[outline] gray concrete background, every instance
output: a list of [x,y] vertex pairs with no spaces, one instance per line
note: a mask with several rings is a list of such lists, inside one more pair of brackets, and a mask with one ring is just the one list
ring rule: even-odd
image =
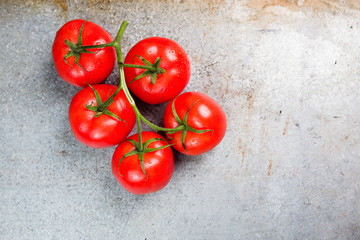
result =
[[[360,2],[355,0],[315,0],[187,1],[99,1],[93,0],[61,1],[12,1],[0,0],[1,21],[0,88],[1,115],[0,120],[0,240],[25,239],[289,239],[360,239],[360,185]],[[66,22],[76,18],[83,18],[101,25],[114,36],[123,20],[130,22],[123,40],[124,55],[137,41],[150,36],[164,36],[178,41],[188,53],[192,68],[192,76],[186,91],[194,90],[204,92],[219,102],[228,116],[228,129],[225,138],[217,148],[201,156],[191,157],[176,154],[175,172],[169,185],[160,192],[144,196],[134,196],[123,190],[113,177],[110,165],[114,148],[99,150],[87,148],[74,139],[67,120],[67,110],[72,97],[79,89],[64,82],[57,76],[51,56],[51,47],[56,31]],[[148,116],[163,114],[164,105],[149,107],[139,102],[141,110]],[[106,82],[117,84],[118,75],[115,70]],[[151,118],[156,123],[161,124],[161,118]]]

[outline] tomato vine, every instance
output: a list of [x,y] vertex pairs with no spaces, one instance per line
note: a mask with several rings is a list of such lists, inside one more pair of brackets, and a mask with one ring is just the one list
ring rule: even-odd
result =
[[[162,61],[168,61],[163,66],[168,66],[177,56],[165,60],[158,56],[148,59],[138,54],[129,53],[124,61],[121,45],[122,38],[129,22],[123,21],[115,38],[111,41],[101,44],[83,45],[84,28],[86,21],[82,22],[76,43],[65,38],[65,42],[68,50],[63,56],[63,60],[67,65],[72,67],[68,59],[74,57],[74,64],[87,73],[91,73],[80,62],[83,56],[87,54],[96,54],[107,48],[114,48],[119,74],[119,86],[104,86],[88,84],[87,92],[76,95],[76,106],[83,104],[81,112],[87,110],[86,121],[107,117],[126,124],[130,123],[123,135],[128,135],[136,122],[138,133],[129,137],[118,145],[113,157],[113,167],[115,178],[128,190],[138,194],[147,193],[159,190],[167,184],[173,171],[173,156],[171,147],[185,154],[194,155],[200,154],[210,150],[218,144],[224,136],[226,127],[226,117],[220,106],[213,100],[204,94],[190,92],[178,95],[186,85],[190,76],[189,60],[182,57],[181,61],[187,66],[176,70],[169,70],[165,67],[161,67]],[[175,85],[171,87],[171,97],[164,114],[164,128],[151,122],[140,112],[130,91],[128,85],[137,83],[146,78],[149,89],[163,80],[160,78],[171,72],[167,77],[166,82],[175,82],[182,76],[188,79],[182,80],[181,85]],[[148,174],[144,163],[146,155],[150,155],[155,152],[160,152],[154,161],[165,161],[168,167],[149,167],[151,173],[158,183],[155,189],[147,189],[139,182],[139,189],[132,190],[131,185],[120,172],[120,164],[127,158],[138,157],[142,173],[148,178]],[[144,41],[160,41],[162,46],[168,44],[176,47],[179,51],[179,55],[186,55],[183,49],[172,40],[154,37],[143,40],[138,43],[141,48]],[[120,95],[127,100],[128,110],[124,107],[127,114],[116,108],[116,113],[110,109]],[[142,132],[141,122],[149,126],[156,132],[160,131],[165,132],[166,139],[154,132]],[[143,69],[133,78],[133,72],[130,74],[131,78],[126,79],[125,69]],[[90,103],[84,104],[87,100],[78,100],[83,96],[88,96],[92,90],[93,95]],[[161,173],[154,173],[155,169],[166,169],[167,174],[162,178],[154,175],[161,175]],[[103,143],[91,143],[86,145],[96,147],[100,145],[106,147],[112,144],[107,142]],[[104,94],[105,89],[110,89],[113,93],[105,99]],[[136,59],[138,64],[132,64],[127,61],[128,57]],[[170,55],[175,52],[165,48],[165,55]],[[70,113],[76,114],[77,110],[72,109],[71,103],[69,113],[70,120]],[[81,129],[82,122],[76,120],[77,127]],[[84,86],[83,82],[76,82],[75,86]],[[180,75],[170,80],[174,73]],[[94,131],[93,136],[103,135]],[[191,140],[186,143],[186,138],[190,135]],[[177,109],[178,101],[182,107]],[[112,137],[118,133],[111,132]],[[123,149],[117,150],[120,146],[128,151]],[[127,162],[126,166],[133,166]],[[97,89],[102,90],[100,94]],[[120,102],[115,104],[121,106]],[[96,48],[96,51],[89,51]],[[103,35],[105,30],[101,30]],[[120,154],[120,159],[116,156]],[[140,178],[138,174],[136,178]],[[124,136],[121,136],[122,141]]]

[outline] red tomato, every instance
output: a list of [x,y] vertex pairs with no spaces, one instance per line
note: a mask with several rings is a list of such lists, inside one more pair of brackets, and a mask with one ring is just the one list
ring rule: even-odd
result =
[[[123,158],[122,162],[119,164],[122,157],[127,153],[135,150],[134,145],[128,141],[124,141],[115,150],[112,161],[112,170],[115,177],[120,184],[128,191],[134,194],[146,194],[158,191],[165,187],[170,180],[174,169],[174,159],[171,147],[167,147],[163,149],[152,152],[144,153],[144,169],[147,175],[147,176],[143,173],[138,155],[134,155]],[[159,138],[165,140],[163,141],[159,140],[149,144],[148,148],[156,148],[168,145],[165,139],[160,135],[154,132],[145,132],[147,131],[141,133],[143,143],[152,138]],[[129,137],[128,139],[132,139],[138,142],[138,133]]]
[[130,83],[133,79],[145,71],[144,69],[125,67],[125,77],[129,88],[135,95],[146,103],[155,104],[163,103],[169,101],[177,96],[186,86],[190,78],[190,63],[187,55],[183,48],[174,41],[166,38],[156,37],[151,37],[138,42],[128,53],[125,59],[125,64],[145,65],[138,56],[140,56],[145,59],[154,64],[157,58],[160,57],[161,62],[159,67],[164,69],[166,73],[158,74],[155,84],[152,84],[150,75],[147,76]]
[[[94,118],[95,112],[87,109],[85,105],[97,105],[95,95],[93,91],[90,87],[86,87],[77,93],[73,98],[70,104],[69,113],[69,120],[71,128],[76,138],[85,145],[95,148],[103,148],[113,146],[118,144],[126,138],[133,128],[136,120],[136,117],[134,111],[122,90],[115,96],[114,101],[107,109],[125,121],[122,121],[111,116],[103,114]],[[105,102],[111,94],[115,92],[116,86],[104,84],[99,84],[92,87],[97,90],[102,101]]]
[[[187,92],[178,96],[175,100],[175,105],[176,112],[182,121],[184,121],[184,117],[187,111],[190,109],[187,118],[187,124],[191,127],[197,130],[212,130],[201,133],[196,133],[189,130],[186,133],[185,142],[186,152],[181,142],[182,131],[171,134],[167,133],[166,136],[170,143],[175,144],[171,146],[181,153],[189,155],[198,155],[206,152],[212,149],[221,142],[225,134],[227,123],[225,114],[221,107],[212,99],[203,93],[195,92]],[[172,109],[173,100],[167,104],[164,114],[164,127],[169,128],[174,128],[179,125],[174,116]]]
[[[68,65],[64,59],[65,55],[71,50],[65,43],[66,39],[76,44],[78,39],[81,27],[85,20],[78,20],[72,20],[61,27],[58,31],[55,38],[52,49],[53,60],[57,71],[60,77],[67,82],[75,86],[84,87],[88,84],[92,85],[103,82],[110,74],[114,67],[116,60],[116,53],[114,47],[108,47],[100,49],[90,49],[88,50],[97,53],[82,53],[78,63],[87,71],[85,71],[79,66],[75,64],[75,57],[73,56],[67,59]],[[101,27],[92,22],[86,21],[82,33],[82,45],[97,45],[111,42],[113,39],[111,35]]]

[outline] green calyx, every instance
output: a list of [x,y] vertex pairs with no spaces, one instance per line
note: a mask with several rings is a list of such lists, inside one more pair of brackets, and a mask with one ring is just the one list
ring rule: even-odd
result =
[[149,148],[148,146],[152,143],[158,141],[162,141],[167,142],[163,139],[159,138],[153,138],[148,140],[143,143],[139,143],[132,139],[128,139],[124,141],[129,141],[135,148],[135,149],[123,155],[119,162],[119,168],[120,170],[120,165],[124,158],[135,155],[138,155],[139,160],[142,171],[146,177],[147,178],[148,178],[147,174],[145,170],[144,163],[144,157],[146,153],[153,152],[169,147],[173,144],[168,144],[160,147],[154,148]]
[[84,21],[80,29],[80,32],[76,44],[72,42],[67,39],[66,38],[65,43],[70,49],[70,51],[64,56],[64,60],[66,64],[70,65],[67,60],[69,58],[73,56],[75,57],[75,64],[77,65],[83,70],[87,72],[88,71],[82,67],[79,63],[80,58],[81,54],[87,53],[91,54],[95,54],[99,52],[101,50],[97,51],[90,51],[86,49],[102,48],[107,47],[114,46],[114,42],[105,43],[105,44],[96,45],[92,45],[86,46],[82,45],[82,35],[84,27],[86,21]]
[[183,132],[181,134],[181,142],[183,147],[186,152],[187,150],[185,145],[185,141],[186,137],[188,131],[200,134],[205,132],[212,131],[213,133],[213,130],[209,129],[199,130],[192,127],[187,123],[188,119],[188,115],[191,109],[199,100],[196,100],[190,107],[185,114],[183,119],[182,121],[176,111],[175,106],[175,102],[177,98],[177,96],[172,103],[172,111],[175,119],[179,125],[184,127],[181,130],[167,131],[168,134],[171,134],[179,131]]
[[126,124],[126,121],[122,119],[108,109],[109,106],[114,102],[114,98],[117,93],[117,91],[104,102],[103,103],[99,94],[96,90],[97,89],[93,88],[89,83],[90,88],[93,90],[96,100],[96,105],[93,104],[95,103],[89,104],[87,104],[86,107],[87,109],[95,112],[94,117],[98,117],[104,114],[112,117],[125,122]]
[[141,60],[145,65],[139,65],[127,64],[123,64],[124,67],[138,68],[145,69],[145,71],[130,81],[129,84],[137,80],[150,75],[152,84],[155,84],[157,79],[159,75],[165,73],[165,69],[164,69],[160,67],[161,60],[158,56],[156,59],[154,63],[155,64],[153,64],[144,58],[140,56],[136,55],[136,57],[140,58]]
[[73,56],[75,57],[75,64],[77,65],[85,71],[87,71],[79,64],[80,56],[83,53],[87,53],[94,54],[98,52],[96,51],[94,52],[86,50],[87,49],[82,48],[82,34],[84,26],[86,21],[85,20],[80,29],[80,32],[76,44],[66,39],[65,42],[65,43],[70,49],[70,51],[65,55],[64,60],[68,65],[70,65],[67,60],[69,58]]

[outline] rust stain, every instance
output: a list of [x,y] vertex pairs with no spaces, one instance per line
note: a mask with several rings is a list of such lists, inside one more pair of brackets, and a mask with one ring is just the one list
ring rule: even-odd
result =
[[254,101],[253,93],[253,89],[248,92],[247,93],[248,108],[251,109],[253,107]]
[[68,152],[67,154],[67,151],[63,150],[58,152],[60,153],[59,154],[63,156],[63,157],[67,156]]
[[263,125],[262,132],[262,136],[266,137],[268,135],[268,131],[266,127]]
[[226,98],[229,94],[233,95],[236,93],[230,93],[229,85],[229,81],[225,81],[224,84],[222,84],[220,88],[221,90],[221,94],[222,98]]
[[242,153],[242,157],[241,168],[243,167],[245,156],[245,150],[244,150],[240,153]]
[[228,81],[226,87],[225,91],[225,95],[228,95],[229,93],[229,86]]
[[251,119],[252,111],[253,113],[254,99],[254,89],[250,89],[247,93],[246,91],[246,96],[248,112],[248,119],[244,126],[245,126],[246,129],[250,129],[250,124],[252,123]]
[[[225,0],[202,0],[201,2],[205,4],[213,11],[220,6],[224,4],[225,4]],[[187,3],[191,3],[196,4],[195,2],[191,1],[186,1]]]
[[268,129],[266,125],[267,124],[262,124],[262,129],[260,139],[262,144],[266,141],[268,134]]
[[104,4],[102,3],[109,4],[110,2],[110,0],[87,0],[87,2],[93,5],[100,4]]
[[264,10],[269,7],[280,6],[288,9],[292,11],[298,11],[304,9],[311,9],[317,11],[331,11],[338,10],[342,8],[355,9],[360,10],[360,1],[356,0],[347,0],[343,1],[335,0],[251,0],[248,6],[257,10]]
[[349,136],[345,136],[345,140],[348,140]]
[[238,148],[239,152],[241,155],[241,163],[240,167],[242,168],[244,164],[245,156],[245,151],[246,147],[243,148],[242,145],[242,141],[240,138],[238,141]]
[[269,160],[268,171],[267,175],[270,176],[271,174],[272,164],[272,160]]
[[64,0],[53,0],[53,3],[58,6],[60,6],[63,12],[66,12],[68,10],[68,6],[66,1]]
[[282,135],[285,135],[287,132],[289,125],[290,119],[289,115],[287,119],[288,120],[286,120],[284,129]]
[[[250,8],[259,11],[263,11],[270,7],[279,6],[283,7],[292,11],[297,11],[307,9],[311,9],[315,11],[340,11],[348,9],[360,10],[360,0],[249,0],[245,5]],[[228,2],[224,0],[204,0],[198,1],[180,0],[180,4],[185,5],[190,8],[205,10],[211,15],[217,14],[218,9],[222,8],[226,5],[231,7],[233,1]],[[117,2],[143,3],[143,1],[137,0],[84,0],[83,3],[87,4],[88,9],[92,10],[96,10],[100,7],[99,4],[103,7],[107,7]],[[23,1],[19,0],[1,0],[7,4],[13,4],[14,1],[19,2],[31,2],[35,8],[40,6],[43,4],[47,4],[50,2],[46,0],[27,0]],[[70,8],[68,0],[53,0],[51,1],[55,6],[60,6],[63,11],[67,12]],[[171,0],[147,0],[145,4],[166,4],[179,5],[179,1]],[[74,3],[72,8],[77,9],[81,4]]]
[[[136,4],[138,2],[143,3],[143,1],[137,0],[86,0],[78,2],[79,1],[57,0],[1,0],[2,3],[15,5],[17,2],[26,4],[30,7],[35,9],[39,9],[46,5],[51,4],[57,7],[61,7],[61,11],[62,9],[66,14],[69,8],[76,10],[81,7],[88,10],[98,10],[112,5],[117,2],[128,2]],[[211,11],[211,6],[217,7],[222,5],[223,1],[213,0],[209,0],[201,2],[197,4],[190,3],[192,1],[187,1],[181,0],[181,2],[191,6],[192,7],[201,8],[205,8]],[[159,4],[163,3],[167,3],[178,4],[178,1],[160,0],[148,0],[143,4],[147,3],[152,4],[160,3]],[[74,3],[69,6],[69,5],[70,2]]]

